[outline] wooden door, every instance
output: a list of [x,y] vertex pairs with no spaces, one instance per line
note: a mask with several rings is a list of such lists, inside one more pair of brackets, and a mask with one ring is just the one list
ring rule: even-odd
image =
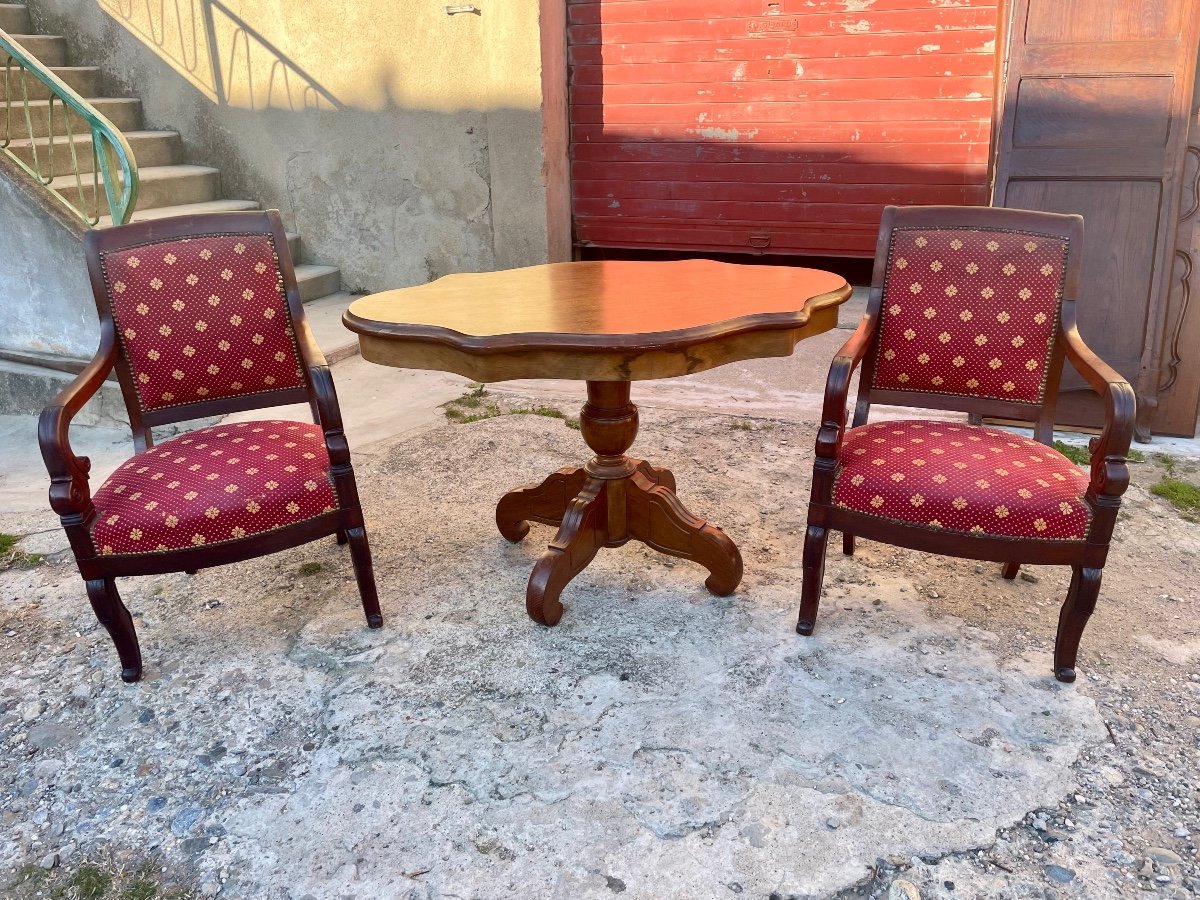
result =
[[870,0],[568,0],[573,225],[577,245],[594,247],[872,257],[884,204],[980,205],[988,202],[999,0]]
[[[1080,331],[1086,341],[1138,389],[1140,439],[1149,440],[1149,422],[1155,417],[1170,276],[1180,209],[1180,189],[1196,58],[1200,5],[1194,0],[1015,0],[994,194],[994,205],[1081,214],[1085,220],[1083,275],[1079,300]],[[1063,424],[1100,425],[1104,410],[1078,376],[1065,371],[1058,418]]]

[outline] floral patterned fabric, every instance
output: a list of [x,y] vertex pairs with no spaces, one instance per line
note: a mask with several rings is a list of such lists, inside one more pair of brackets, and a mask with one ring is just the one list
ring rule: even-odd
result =
[[871,423],[846,432],[833,493],[834,505],[858,512],[915,525],[993,536],[1081,541],[1089,528],[1090,508],[1083,498],[1089,482],[1080,469],[1055,450],[1033,440],[982,427],[916,420]]
[[321,428],[313,424],[273,420],[220,425],[181,435],[135,456],[117,470],[93,496],[96,514],[92,527],[92,541],[100,554],[133,554],[168,551],[249,537],[333,511],[338,505],[329,474],[329,461]]
[[152,244],[103,254],[101,262],[118,333],[144,412],[243,394],[291,388],[304,384],[273,240],[269,234],[209,235]]
[[943,393],[1039,404],[1043,398],[1063,287],[1067,245],[1062,239],[1049,235],[966,228],[940,229],[897,228],[893,231],[883,293],[879,343],[872,386],[879,389]]

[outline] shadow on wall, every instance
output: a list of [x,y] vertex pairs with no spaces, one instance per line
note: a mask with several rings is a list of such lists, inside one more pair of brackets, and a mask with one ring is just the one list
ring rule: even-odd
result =
[[138,0],[101,0],[100,7],[171,65],[174,70],[219,105],[237,105],[252,110],[270,108],[291,110],[344,109],[344,105],[271,41],[219,0],[179,0],[172,4],[162,3],[159,16],[139,15]]

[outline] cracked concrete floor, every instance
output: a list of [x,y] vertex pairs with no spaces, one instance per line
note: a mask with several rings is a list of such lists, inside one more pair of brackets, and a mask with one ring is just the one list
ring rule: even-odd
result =
[[[580,436],[554,419],[512,415],[463,426],[442,425],[371,443],[356,459],[387,622],[378,633],[364,629],[347,555],[330,541],[215,570],[120,581],[143,642],[148,677],[135,687],[120,683],[111,645],[90,614],[77,574],[51,530],[27,542],[52,556],[37,568],[0,572],[1,866],[13,875],[52,852],[64,867],[102,846],[163,861],[200,895],[255,898],[507,897],[796,898],[875,890],[880,869],[921,871],[923,897],[1120,896],[1147,888],[1081,840],[1066,885],[1046,878],[1040,861],[1016,878],[972,865],[970,852],[1007,842],[1035,812],[1075,803],[1118,720],[1097,706],[1140,671],[1185,673],[1200,660],[1200,642],[1183,644],[1167,613],[1196,608],[1187,579],[1196,533],[1135,486],[1104,596],[1123,603],[1099,612],[1083,644],[1084,679],[1072,688],[1052,681],[1049,654],[1065,570],[1035,567],[1032,581],[1002,582],[992,568],[864,543],[854,560],[831,553],[821,620],[812,640],[793,634],[813,425],[649,409],[633,452],[674,470],[688,508],[725,528],[743,550],[747,576],[734,596],[716,599],[703,589],[703,570],[633,544],[602,554],[563,594],[568,612],[554,630],[535,626],[523,612],[524,579],[552,530],[537,525],[523,544],[510,546],[494,530],[492,506],[504,489],[581,460]],[[13,511],[0,515],[5,531],[53,526],[52,515]],[[1128,564],[1183,553],[1188,566],[1155,569],[1156,585]],[[1137,638],[1141,663],[1113,659],[1121,629]]]

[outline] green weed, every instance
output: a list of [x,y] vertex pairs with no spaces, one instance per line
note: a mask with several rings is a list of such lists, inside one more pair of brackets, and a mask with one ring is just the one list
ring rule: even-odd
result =
[[1151,488],[1151,492],[1171,503],[1186,520],[1195,521],[1200,510],[1200,487],[1167,475]]
[[[1053,446],[1058,452],[1077,465],[1090,465],[1091,459],[1087,446],[1075,446],[1056,440]],[[1134,462],[1144,462],[1146,458],[1142,451],[1135,449],[1130,449],[1127,455],[1128,460]]]
[[6,533],[0,533],[0,570],[11,568],[31,568],[40,564],[44,557],[42,554],[32,554],[17,550],[15,544],[22,539],[25,535],[14,535]]
[[75,889],[80,900],[99,900],[104,897],[112,886],[112,876],[97,866],[90,864],[84,864],[73,873],[69,881],[69,886]]
[[120,895],[120,900],[158,900],[159,896],[159,890],[157,885],[150,881],[140,878],[130,884]]

